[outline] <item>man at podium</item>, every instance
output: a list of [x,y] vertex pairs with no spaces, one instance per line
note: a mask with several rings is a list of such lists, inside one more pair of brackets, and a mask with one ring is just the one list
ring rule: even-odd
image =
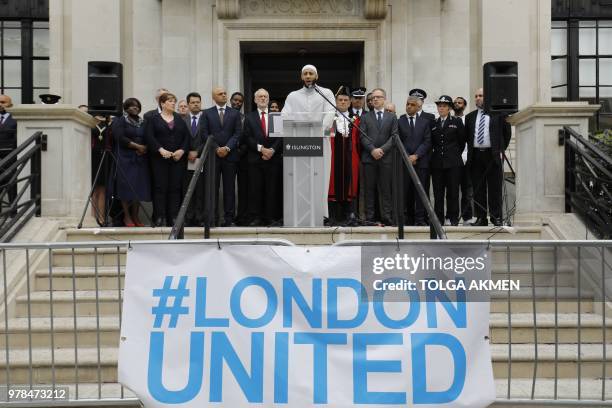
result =
[[[292,92],[287,96],[282,112],[283,114],[300,113],[310,113],[323,115],[322,127],[323,132],[320,136],[324,136],[324,132],[330,129],[335,115],[335,110],[332,104],[335,99],[333,92],[329,89],[315,85],[318,78],[318,73],[316,67],[312,65],[305,65],[301,71],[301,78],[304,86],[300,89]],[[323,142],[324,177],[325,185],[323,186],[321,200],[326,203],[329,186],[331,167],[331,147],[329,137],[324,137]],[[324,216],[328,218],[328,209],[325,205],[324,212]]]

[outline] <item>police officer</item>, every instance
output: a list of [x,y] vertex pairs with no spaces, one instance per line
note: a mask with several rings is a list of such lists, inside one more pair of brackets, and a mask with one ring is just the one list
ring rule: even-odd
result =
[[433,123],[432,132],[432,153],[430,164],[434,194],[434,208],[439,221],[445,220],[444,207],[445,196],[447,209],[446,216],[454,227],[458,225],[459,215],[459,188],[463,163],[461,155],[466,142],[466,136],[463,123],[460,119],[450,115],[450,110],[453,104],[451,97],[443,94],[436,102],[439,116]]

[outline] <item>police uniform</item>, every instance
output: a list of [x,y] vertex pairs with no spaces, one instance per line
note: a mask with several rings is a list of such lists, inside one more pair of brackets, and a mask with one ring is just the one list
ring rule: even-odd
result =
[[[432,129],[432,153],[430,164],[434,194],[434,207],[437,217],[442,223],[445,218],[444,209],[445,196],[447,209],[446,218],[450,219],[451,225],[458,225],[459,215],[459,188],[463,163],[461,155],[465,146],[466,140],[465,130],[461,119],[454,117],[449,114],[444,120],[440,117],[434,121]],[[446,103],[452,106],[452,99],[446,95],[442,95],[435,104]]]

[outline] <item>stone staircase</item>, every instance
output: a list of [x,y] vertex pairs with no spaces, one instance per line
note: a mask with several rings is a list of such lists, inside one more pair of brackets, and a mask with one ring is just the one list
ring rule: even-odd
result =
[[[117,383],[117,360],[121,311],[120,307],[125,267],[125,247],[55,249],[31,272],[30,291],[23,287],[9,310],[8,330],[0,321],[0,384],[5,383],[8,375],[11,384],[50,384],[54,379],[57,384],[68,384],[71,388],[71,397],[75,398],[77,378],[79,383],[79,398],[119,398],[121,389]],[[531,396],[532,378],[536,369],[535,398],[553,398],[556,372],[558,397],[577,400],[579,387],[582,399],[602,399],[602,377],[612,377],[612,319],[602,320],[602,310],[612,317],[608,306],[594,299],[594,293],[584,286],[579,293],[576,286],[575,269],[571,262],[559,263],[557,277],[557,303],[554,292],[554,254],[552,249],[540,247],[530,250],[527,246],[510,249],[510,268],[506,249],[493,246],[493,279],[511,278],[521,280],[521,290],[508,296],[506,292],[492,293],[490,339],[498,398],[505,399],[508,395],[508,372],[511,371],[510,398],[527,398]],[[287,239],[297,244],[329,244],[347,239],[395,239],[396,229],[369,227],[365,228],[313,229],[298,230],[284,229],[254,229],[238,228],[213,230],[213,238],[276,238]],[[170,229],[137,228],[133,229],[114,229],[65,230],[66,242],[166,239]],[[527,227],[496,233],[495,239],[511,240],[520,239],[537,240],[548,237],[542,227]],[[484,239],[492,234],[487,228],[448,228],[449,239]],[[406,228],[406,237],[427,239],[429,233],[427,228]],[[201,238],[202,229],[187,229],[186,238]],[[605,399],[612,399],[612,384],[606,384]],[[5,354],[7,343],[9,364],[7,369]],[[124,390],[124,397],[134,396],[128,390]],[[577,380],[579,370],[581,377],[580,386]],[[582,330],[578,334],[578,321]],[[538,355],[536,368],[535,351]]]

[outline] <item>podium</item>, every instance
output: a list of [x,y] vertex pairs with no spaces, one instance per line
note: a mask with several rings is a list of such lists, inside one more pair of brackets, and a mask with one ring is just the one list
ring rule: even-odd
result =
[[275,124],[275,132],[269,136],[283,136],[283,194],[284,226],[295,227],[323,227],[323,219],[326,215],[328,182],[325,178],[329,171],[330,150],[329,141],[323,134],[323,124],[325,116],[329,113],[309,113],[298,113],[284,114],[276,120],[282,120],[282,133]]

